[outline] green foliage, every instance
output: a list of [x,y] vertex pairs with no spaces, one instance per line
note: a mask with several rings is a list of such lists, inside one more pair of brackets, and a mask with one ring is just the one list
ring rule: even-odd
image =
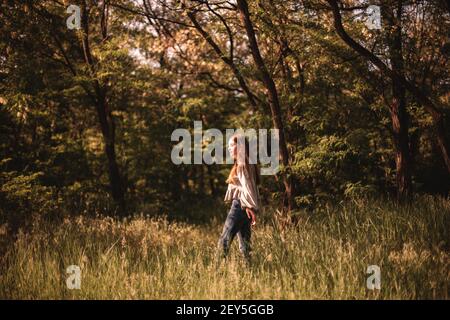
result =
[[[216,204],[222,202],[228,166],[185,165],[177,166],[171,162],[170,155],[174,143],[169,139],[173,130],[179,128],[193,129],[193,121],[201,120],[204,128],[262,128],[269,129],[274,125],[267,93],[248,46],[248,40],[235,11],[216,8],[223,21],[202,3],[196,17],[222,51],[222,57],[231,58],[230,33],[233,39],[233,63],[252,93],[257,106],[252,106],[230,66],[221,59],[195,28],[190,28],[187,17],[172,9],[155,7],[165,17],[156,24],[132,12],[146,9],[135,1],[121,0],[109,14],[107,36],[103,38],[100,9],[93,6],[89,16],[89,43],[93,62],[91,66],[86,61],[81,31],[66,29],[66,8],[56,1],[1,3],[0,78],[0,159],[12,159],[0,166],[4,204],[1,209],[11,217],[16,204],[24,213],[28,207],[51,208],[51,201],[63,201],[63,210],[78,214],[117,214],[117,208],[112,202],[108,161],[97,108],[99,83],[105,86],[105,99],[115,125],[115,155],[124,187],[128,214],[162,214],[195,220],[208,219],[202,204],[207,203],[215,208],[213,216],[224,209]],[[344,44],[335,34],[330,16],[314,1],[263,1],[249,3],[261,53],[277,88],[291,165],[282,168],[277,177],[264,177],[260,189],[265,204],[280,205],[284,198],[283,174],[291,176],[298,192],[296,202],[302,207],[312,209],[323,201],[349,199],[359,195],[394,193],[396,185],[394,153],[389,105],[392,98],[391,81]],[[448,112],[448,68],[444,50],[448,45],[445,23],[437,22],[448,17],[441,5],[428,3],[404,13],[402,20],[405,30],[403,41],[406,78],[420,82],[424,90]],[[417,192],[448,194],[450,182],[436,145],[430,117],[408,93],[407,110],[410,115],[410,137],[413,184]],[[362,22],[343,11],[343,20],[352,37],[375,52],[383,61],[388,61],[385,29],[379,32],[368,31]],[[423,10],[427,20],[414,19],[414,10]],[[437,52],[434,43],[442,44],[442,51]]]
[[[362,149],[358,149],[344,138],[339,138],[335,136],[327,136],[296,153],[292,167],[292,171],[298,180],[302,182],[301,188],[305,194],[297,198],[297,204],[311,206],[321,201],[325,201],[333,199],[339,199],[340,195],[345,196],[350,196],[372,193],[378,190],[372,185],[368,179],[364,179],[364,160],[367,156],[362,151]],[[363,181],[359,180],[363,177]]]
[[[21,174],[15,171],[8,172],[0,172],[0,203],[2,204],[0,208],[0,221],[2,224],[7,223],[11,230],[16,231],[21,226],[26,226],[33,219],[33,215],[47,215],[52,216],[57,211],[58,207],[61,203],[57,197],[53,188],[42,185],[40,179],[44,174],[41,172],[26,174]],[[0,165],[4,166],[11,159],[5,159],[1,161]]]

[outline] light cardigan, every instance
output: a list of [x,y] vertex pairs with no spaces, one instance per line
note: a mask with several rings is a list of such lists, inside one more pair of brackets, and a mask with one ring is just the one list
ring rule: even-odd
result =
[[256,184],[256,172],[255,166],[248,166],[238,165],[236,172],[237,175],[234,177],[233,181],[228,184],[228,188],[225,196],[224,201],[231,201],[234,199],[239,199],[241,203],[242,209],[250,208],[256,211],[260,210],[260,197],[257,185]]

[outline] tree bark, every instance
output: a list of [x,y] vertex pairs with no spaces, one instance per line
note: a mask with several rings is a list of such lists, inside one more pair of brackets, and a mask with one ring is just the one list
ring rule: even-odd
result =
[[124,214],[125,207],[124,190],[118,164],[117,165],[115,146],[115,126],[114,119],[108,106],[107,99],[103,96],[97,105],[97,113],[98,115],[105,146],[104,150],[107,157],[108,165],[108,171],[110,183],[111,193],[114,200],[119,206],[121,211],[120,214]]
[[[395,152],[396,174],[397,200],[399,202],[407,201],[412,192],[411,168],[408,128],[409,128],[409,116],[406,109],[406,104],[405,89],[399,81],[392,79],[392,90],[393,100],[390,106],[389,105],[393,132],[393,139]],[[401,35],[402,27],[401,23],[403,6],[402,0],[397,0],[396,14],[389,6],[382,6],[383,21],[387,21],[388,26],[387,31],[387,39],[388,47],[392,69],[404,78],[404,65],[402,51],[402,40]]]

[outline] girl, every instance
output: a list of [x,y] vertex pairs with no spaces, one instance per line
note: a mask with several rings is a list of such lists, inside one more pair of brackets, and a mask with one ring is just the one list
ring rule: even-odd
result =
[[242,134],[235,134],[230,139],[228,145],[229,152],[234,160],[234,164],[227,179],[228,187],[224,201],[231,201],[231,208],[229,212],[224,225],[222,234],[219,240],[219,249],[223,251],[223,256],[227,256],[231,244],[236,234],[238,237],[240,250],[247,262],[250,262],[250,248],[251,226],[256,225],[256,214],[260,209],[260,198],[258,190],[259,176],[257,165],[249,163],[249,145],[247,140]]

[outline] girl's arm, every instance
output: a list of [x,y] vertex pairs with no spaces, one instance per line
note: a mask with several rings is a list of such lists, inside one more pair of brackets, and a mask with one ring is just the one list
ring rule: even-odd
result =
[[246,210],[247,214],[252,221],[252,224],[255,224],[256,217],[255,216],[255,212],[259,210],[259,196],[256,184],[256,172],[254,172],[254,167],[244,166],[238,166],[237,171],[237,175],[242,186],[241,201],[242,207]]

